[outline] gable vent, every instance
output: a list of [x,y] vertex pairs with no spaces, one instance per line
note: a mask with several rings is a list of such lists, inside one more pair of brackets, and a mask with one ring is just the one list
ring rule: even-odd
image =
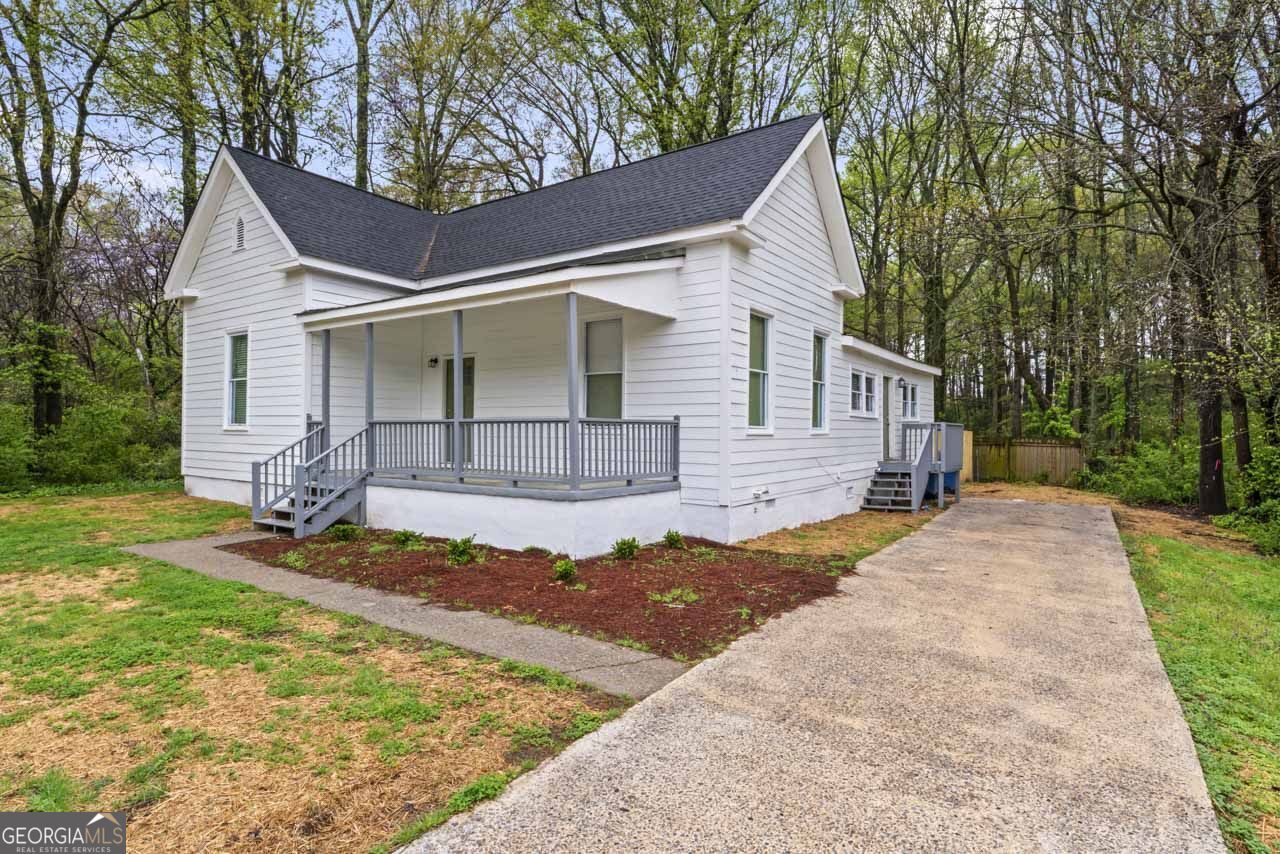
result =
[[243,250],[245,247],[245,225],[242,217],[238,217],[236,223],[235,246],[236,250]]

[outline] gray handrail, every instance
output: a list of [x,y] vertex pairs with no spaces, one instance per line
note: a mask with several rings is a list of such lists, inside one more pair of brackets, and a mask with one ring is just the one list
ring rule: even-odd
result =
[[295,482],[293,478],[296,466],[317,456],[323,443],[325,426],[318,423],[302,437],[264,460],[253,462],[251,472],[251,503],[253,518],[260,518],[269,510],[293,493]]
[[305,536],[307,522],[340,497],[344,491],[370,475],[369,428],[365,427],[312,459],[295,467],[294,479],[296,492],[294,507],[295,536]]
[[912,511],[916,511],[921,507],[930,476],[933,468],[933,447],[934,429],[924,430],[924,438],[920,445],[911,467]]

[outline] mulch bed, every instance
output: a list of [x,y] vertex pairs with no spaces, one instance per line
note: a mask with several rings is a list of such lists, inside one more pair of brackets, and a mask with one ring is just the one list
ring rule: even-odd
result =
[[262,563],[417,597],[433,603],[476,609],[643,648],[667,657],[690,661],[718,653],[726,644],[774,616],[835,592],[839,576],[852,573],[852,562],[838,558],[780,554],[746,549],[690,538],[683,549],[660,545],[643,546],[633,560],[604,556],[576,561],[577,577],[570,583],[553,580],[552,569],[557,557],[538,551],[518,551],[482,546],[479,561],[455,566],[446,561],[445,539],[425,538],[407,546],[396,544],[391,531],[371,530],[356,542],[339,542],[326,534],[299,540],[284,537],[247,542],[224,547],[228,550]]

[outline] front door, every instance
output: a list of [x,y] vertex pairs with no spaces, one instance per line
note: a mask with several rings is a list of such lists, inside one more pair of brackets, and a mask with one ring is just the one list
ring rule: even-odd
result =
[[[475,372],[474,357],[464,357],[463,364],[463,409],[462,418],[467,419],[474,418],[474,384]],[[446,358],[445,363],[444,392],[444,399],[443,410],[445,419],[452,419],[454,415],[454,358]]]
[[891,420],[892,404],[891,394],[893,387],[893,382],[891,377],[885,375],[882,379],[882,392],[880,396],[881,408],[882,443],[882,459],[887,460],[892,459],[892,424]]
[[[463,357],[463,409],[462,418],[467,419],[474,418],[474,394],[475,372],[474,357]],[[443,413],[445,419],[452,419],[454,415],[454,360],[446,357],[445,365]],[[473,444],[471,431],[464,428],[464,441],[466,446],[464,452],[464,460],[469,463],[473,461]],[[446,459],[451,465],[453,461],[453,442],[449,441],[445,450]]]

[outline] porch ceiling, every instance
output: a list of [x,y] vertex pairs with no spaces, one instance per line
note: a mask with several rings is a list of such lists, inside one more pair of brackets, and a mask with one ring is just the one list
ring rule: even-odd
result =
[[613,305],[671,319],[677,316],[677,276],[685,258],[679,256],[604,264],[575,266],[496,281],[483,282],[451,289],[396,297],[347,307],[304,312],[300,316],[306,330],[313,331],[418,317],[441,313],[538,299],[559,294],[574,293]]

